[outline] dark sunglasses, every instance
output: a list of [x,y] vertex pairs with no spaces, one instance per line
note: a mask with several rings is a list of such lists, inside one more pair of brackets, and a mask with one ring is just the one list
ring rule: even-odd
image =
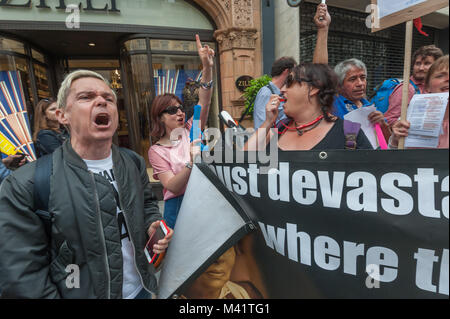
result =
[[179,110],[184,113],[185,113],[184,107],[181,105],[177,105],[179,106],[169,106],[164,110],[160,113],[166,113],[170,115],[173,115],[177,113],[178,111]]
[[297,79],[295,77],[291,72],[287,77],[285,83],[285,84],[287,88],[291,87],[294,83],[295,82],[300,83],[304,82],[309,83],[311,83],[311,81],[305,78],[301,78]]

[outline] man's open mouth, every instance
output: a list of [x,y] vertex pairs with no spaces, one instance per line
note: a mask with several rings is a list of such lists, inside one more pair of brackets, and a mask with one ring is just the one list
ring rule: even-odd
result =
[[96,114],[95,120],[96,121],[94,121],[97,126],[108,126],[110,122],[110,118],[108,114],[102,113],[97,115]]

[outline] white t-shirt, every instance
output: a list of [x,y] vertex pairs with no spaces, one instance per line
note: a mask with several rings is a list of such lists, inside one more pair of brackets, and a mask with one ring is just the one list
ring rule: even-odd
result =
[[88,170],[105,178],[112,184],[114,189],[117,207],[117,216],[118,224],[121,230],[122,249],[123,261],[123,286],[122,293],[124,299],[134,299],[143,287],[141,283],[140,277],[137,272],[134,257],[135,256],[132,243],[131,243],[123,212],[120,206],[117,185],[113,171],[112,152],[108,158],[101,160],[84,160],[88,167]]

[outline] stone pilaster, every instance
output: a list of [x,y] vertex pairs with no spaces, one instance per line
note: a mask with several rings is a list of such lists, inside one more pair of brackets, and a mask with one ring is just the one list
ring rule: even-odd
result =
[[220,58],[220,72],[222,88],[222,103],[223,109],[227,111],[235,118],[239,118],[243,110],[243,103],[242,94],[235,86],[235,82],[237,78],[243,75],[249,75],[253,77],[257,77],[261,75],[261,36],[260,29],[261,9],[259,0],[194,0],[200,5],[209,13],[216,23],[218,28],[214,34],[219,46],[217,51]]

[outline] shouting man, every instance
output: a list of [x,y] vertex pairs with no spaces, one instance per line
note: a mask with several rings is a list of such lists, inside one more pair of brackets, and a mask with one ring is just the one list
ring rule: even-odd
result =
[[[144,253],[145,243],[158,226],[162,218],[152,192],[143,158],[128,150],[120,149],[111,142],[118,125],[117,97],[105,79],[95,72],[82,70],[69,74],[63,82],[59,91],[57,116],[60,123],[69,127],[71,137],[50,156],[51,167],[48,171],[48,207],[43,210],[37,203],[37,177],[43,168],[34,162],[23,167],[12,174],[3,182],[0,194],[0,232],[5,237],[0,243],[0,298],[148,298],[151,292],[157,291],[154,265],[148,263]],[[165,252],[173,233],[171,229],[167,236],[153,246],[154,253]],[[71,281],[67,277],[72,274],[79,276]]]

